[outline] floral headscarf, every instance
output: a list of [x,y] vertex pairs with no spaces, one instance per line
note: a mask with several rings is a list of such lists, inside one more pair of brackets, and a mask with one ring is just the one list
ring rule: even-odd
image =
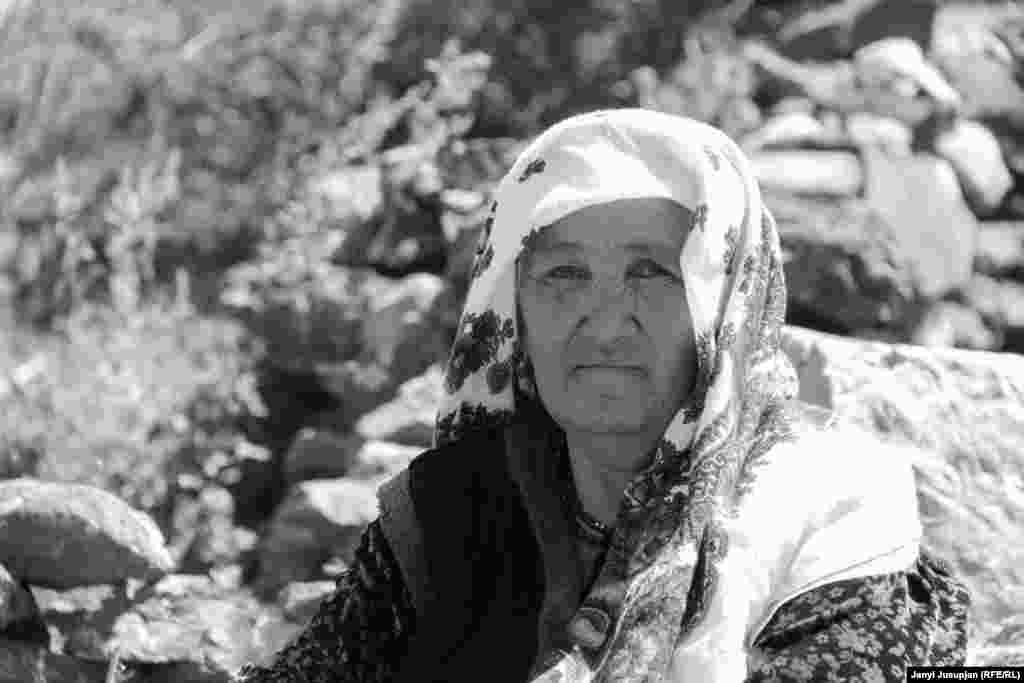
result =
[[508,423],[516,414],[518,402],[537,395],[520,335],[516,303],[516,261],[542,228],[581,208],[624,198],[668,198],[687,208],[688,232],[679,260],[697,348],[697,386],[669,423],[656,449],[654,462],[626,488],[623,508],[607,558],[588,600],[614,621],[606,645],[588,653],[577,650],[551,670],[571,674],[571,680],[641,680],[667,670],[673,646],[700,621],[716,587],[716,564],[729,550],[721,522],[746,491],[750,467],[788,431],[781,406],[798,392],[795,372],[779,346],[786,296],[778,234],[747,161],[737,146],[721,131],[691,119],[640,109],[616,109],[575,116],[553,126],[531,143],[498,185],[473,266],[471,283],[446,372],[446,392],[436,420],[435,445],[456,441],[466,430]]

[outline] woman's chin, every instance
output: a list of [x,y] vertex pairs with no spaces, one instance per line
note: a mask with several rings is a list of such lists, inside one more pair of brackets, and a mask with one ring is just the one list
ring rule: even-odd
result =
[[647,424],[649,394],[635,391],[624,392],[600,391],[592,387],[588,390],[575,392],[567,397],[570,401],[570,408],[567,412],[572,415],[572,422],[587,430],[606,431],[634,431],[642,428]]

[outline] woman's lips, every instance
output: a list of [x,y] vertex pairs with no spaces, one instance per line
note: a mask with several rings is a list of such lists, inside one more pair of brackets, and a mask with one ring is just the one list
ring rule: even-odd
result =
[[641,373],[646,370],[640,366],[624,365],[602,364],[593,364],[591,365],[579,365],[575,368],[577,371],[582,370],[597,370],[623,372],[634,373]]

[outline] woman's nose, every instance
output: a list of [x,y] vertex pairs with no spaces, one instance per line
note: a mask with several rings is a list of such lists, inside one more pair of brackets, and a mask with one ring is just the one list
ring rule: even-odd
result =
[[602,278],[595,282],[587,311],[586,326],[590,335],[596,342],[607,342],[633,334],[636,330],[635,316],[637,309],[637,293],[621,279]]

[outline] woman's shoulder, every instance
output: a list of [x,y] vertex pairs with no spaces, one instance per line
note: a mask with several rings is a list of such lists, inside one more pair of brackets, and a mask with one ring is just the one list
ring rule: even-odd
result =
[[502,446],[499,433],[494,430],[481,430],[467,433],[457,440],[426,449],[410,461],[408,465],[382,484],[378,490],[382,521],[388,526],[388,517],[402,516],[401,522],[407,526],[415,516],[415,508],[429,504],[429,499],[436,498],[447,501],[449,506],[467,498],[461,497],[455,499],[448,497],[454,493],[464,493],[479,484],[481,477],[486,475],[487,471],[501,466]]
[[426,449],[410,461],[408,465],[393,478],[393,482],[403,481],[406,486],[411,486],[414,493],[421,497],[431,493],[462,491],[500,475],[504,470],[504,445],[500,428],[468,431],[456,440]]
[[922,535],[913,470],[913,448],[885,441],[861,427],[813,409],[813,418],[797,422],[791,437],[772,448],[752,471],[733,523],[736,532],[775,568],[775,594],[795,594],[824,580],[901,569],[913,561]]
[[878,497],[905,494],[913,491],[913,463],[918,452],[916,447],[886,439],[828,409],[795,400],[786,409],[787,436],[765,451],[753,469],[763,484],[790,488],[801,486],[810,497],[809,503],[815,499],[827,501],[840,497],[867,495]]

